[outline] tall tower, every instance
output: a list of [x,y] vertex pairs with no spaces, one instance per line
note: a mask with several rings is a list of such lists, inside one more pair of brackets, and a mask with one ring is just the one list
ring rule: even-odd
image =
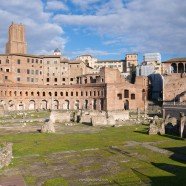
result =
[[27,50],[27,46],[25,38],[25,30],[24,25],[20,24],[18,24],[12,23],[10,27],[9,28],[9,34],[8,41],[6,45],[6,54],[12,54],[10,53],[21,54],[26,54]]

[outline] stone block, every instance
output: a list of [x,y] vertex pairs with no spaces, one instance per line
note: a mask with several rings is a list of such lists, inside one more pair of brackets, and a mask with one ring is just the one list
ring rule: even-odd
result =
[[12,145],[14,144],[10,143],[6,143],[0,146],[0,169],[4,167],[4,166],[8,166],[10,164],[12,157]]
[[104,116],[92,116],[92,126],[106,126],[107,124],[107,118]]
[[52,121],[47,121],[49,122],[45,122],[45,123],[41,128],[41,133],[55,133],[55,130],[54,125]]
[[71,113],[67,111],[68,112],[62,112],[52,111],[50,115],[50,121],[54,123],[58,123],[56,122],[60,123],[69,122],[71,121]]
[[116,111],[108,111],[108,117],[112,116],[113,117],[115,121],[124,121],[129,120],[129,111],[123,110],[120,110]]
[[109,116],[107,119],[107,125],[113,126],[111,125],[116,125],[116,121],[113,116]]
[[92,117],[89,115],[82,115],[80,121],[80,123],[85,124],[92,124]]
[[148,134],[150,135],[154,135],[158,134],[159,130],[157,125],[156,127],[156,125],[152,123],[151,125],[150,123]]

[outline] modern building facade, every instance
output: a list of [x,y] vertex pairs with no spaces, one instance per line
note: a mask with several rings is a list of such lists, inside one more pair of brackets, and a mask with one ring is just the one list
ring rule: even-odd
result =
[[161,55],[160,53],[145,53],[144,56],[142,64],[137,66],[136,69],[136,76],[145,76],[149,78],[149,99],[154,100],[158,100],[162,99],[162,91],[163,85],[162,72]]

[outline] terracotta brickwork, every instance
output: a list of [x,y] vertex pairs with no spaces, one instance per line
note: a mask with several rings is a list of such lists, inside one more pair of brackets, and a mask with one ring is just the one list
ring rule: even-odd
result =
[[26,54],[27,48],[27,46],[25,38],[25,29],[24,25],[20,24],[16,24],[12,23],[12,24],[9,28],[9,39],[6,45],[6,53],[9,54],[13,53],[22,54]]
[[183,93],[186,92],[186,74],[173,73],[173,74],[165,76],[164,77],[163,95],[163,99],[165,102],[168,101],[180,101],[180,95],[181,97]]
[[[137,77],[135,84],[131,84],[123,77],[118,69],[116,69],[105,67],[101,68],[100,71],[96,71],[85,61],[78,58],[75,60],[70,60],[63,57],[57,49],[54,55],[32,55],[26,54],[26,44],[23,25],[18,25],[14,24],[10,26],[9,33],[9,41],[7,45],[7,54],[0,54],[0,104],[3,105],[4,109],[9,111],[16,110],[54,109],[52,110],[65,109],[63,110],[72,109],[105,110],[135,110],[138,108],[144,110],[147,101],[147,78],[143,77]],[[136,57],[130,56],[131,60],[137,61],[137,55],[134,56]],[[13,45],[17,42],[20,42],[20,45]]]
[[123,109],[128,110],[135,110],[138,108],[142,110],[144,110],[146,104],[147,96],[146,98],[148,86],[148,81],[146,77],[137,77],[136,80],[135,84],[132,84],[122,77],[120,73],[118,73],[118,70],[115,70],[107,68],[103,68],[100,72],[104,74],[104,80],[107,86],[106,87],[106,101],[107,99],[106,106],[107,110],[119,110]]
[[163,101],[166,102],[186,102],[184,101],[183,101],[186,94],[186,58],[174,58],[167,61],[163,62],[163,77],[164,81],[163,88]]

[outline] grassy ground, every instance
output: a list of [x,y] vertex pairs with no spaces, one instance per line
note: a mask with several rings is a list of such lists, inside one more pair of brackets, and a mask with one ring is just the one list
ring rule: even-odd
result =
[[[0,135],[0,141],[13,142],[13,152],[14,158],[12,164],[8,167],[0,171],[0,174],[9,174],[13,172],[16,172],[23,175],[28,185],[49,185],[53,186],[62,185],[145,185],[184,185],[186,182],[186,166],[184,156],[186,156],[186,141],[175,137],[166,135],[164,136],[150,136],[146,134],[147,126],[141,125],[142,126],[137,126],[114,128],[107,128],[103,129],[98,132],[90,134],[83,133],[81,134],[63,134],[59,133],[53,134],[27,133]],[[148,144],[152,142],[150,146],[168,150],[164,153],[146,148],[146,146],[141,144]],[[139,143],[130,143],[134,141]]]

